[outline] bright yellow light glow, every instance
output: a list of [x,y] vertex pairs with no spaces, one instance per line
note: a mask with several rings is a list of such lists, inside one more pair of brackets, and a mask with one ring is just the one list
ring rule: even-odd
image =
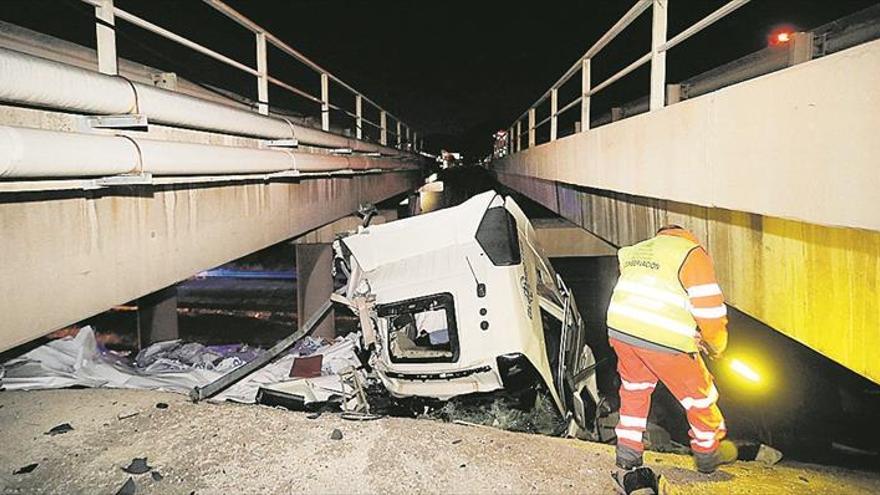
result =
[[750,367],[743,362],[738,359],[730,359],[730,368],[741,376],[748,380],[756,383],[760,381],[760,375]]

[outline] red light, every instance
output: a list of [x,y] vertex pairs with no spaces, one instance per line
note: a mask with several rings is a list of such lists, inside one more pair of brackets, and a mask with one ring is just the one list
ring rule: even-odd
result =
[[768,44],[771,46],[775,46],[784,44],[789,42],[792,40],[792,36],[795,30],[792,26],[783,26],[782,27],[778,27],[771,32],[768,37]]

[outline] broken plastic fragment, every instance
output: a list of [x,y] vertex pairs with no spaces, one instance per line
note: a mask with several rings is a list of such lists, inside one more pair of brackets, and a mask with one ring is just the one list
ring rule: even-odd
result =
[[123,485],[116,493],[116,495],[134,495],[136,492],[136,485],[132,477],[129,477],[127,481]]
[[26,474],[32,472],[38,465],[38,463],[32,463],[13,471],[12,475]]
[[68,423],[64,423],[54,427],[44,434],[47,435],[53,436],[66,433],[75,429]]
[[121,469],[130,474],[137,474],[135,475],[143,474],[150,471],[152,469],[147,463],[147,458],[146,457],[142,458],[134,458],[128,466]]

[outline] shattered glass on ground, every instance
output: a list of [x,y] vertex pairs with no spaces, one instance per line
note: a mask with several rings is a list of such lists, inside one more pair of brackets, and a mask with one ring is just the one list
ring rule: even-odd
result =
[[561,436],[566,431],[567,423],[559,413],[549,395],[545,393],[538,393],[533,408],[525,409],[518,406],[517,402],[501,394],[494,394],[487,396],[467,396],[452,399],[439,408],[428,412],[424,416],[449,422],[463,422],[494,427],[512,431],[534,433],[555,436]]

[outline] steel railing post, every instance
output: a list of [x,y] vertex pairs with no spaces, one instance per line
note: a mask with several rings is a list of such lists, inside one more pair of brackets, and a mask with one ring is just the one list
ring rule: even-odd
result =
[[[356,139],[363,139],[363,129],[362,125],[363,121],[362,114],[362,97],[359,93],[355,97],[356,123]],[[381,126],[383,127],[382,132],[384,132],[384,121]],[[383,117],[385,112],[382,112]],[[383,141],[382,144],[386,144]]]
[[652,10],[652,33],[651,56],[650,93],[650,110],[653,111],[664,107],[665,103],[666,79],[666,51],[661,49],[666,42],[667,28],[668,0],[654,0]]
[[522,131],[521,120],[517,120],[516,125],[516,152],[518,152],[522,150],[521,141]]
[[411,149],[411,128],[407,125],[405,129],[406,143],[407,149]]
[[258,32],[256,35],[256,58],[257,70],[259,74],[257,78],[257,88],[258,110],[259,114],[267,115],[269,107],[268,82],[267,49],[266,40],[266,36],[264,32]]
[[590,129],[590,101],[591,79],[591,59],[587,58],[582,60],[582,82],[581,119],[581,133]]
[[401,122],[398,120],[396,123],[396,135],[397,147],[398,149],[402,149],[402,129]]
[[118,75],[115,30],[114,0],[100,0],[100,4],[95,6],[96,28],[96,41],[98,64],[98,69],[100,73],[112,75]]
[[551,92],[550,98],[551,102],[550,115],[550,141],[554,141],[557,139],[558,123],[558,117],[557,113],[558,109],[558,88],[553,88]]
[[533,107],[529,109],[528,116],[528,147],[530,148],[535,146],[536,141],[535,137],[536,135],[535,131],[536,113],[536,109]]
[[419,150],[418,141],[419,143],[418,132],[414,131],[413,131],[413,148],[414,152]]
[[508,131],[507,148],[509,154],[514,154],[515,150],[514,138],[515,126],[511,126]]
[[329,77],[327,73],[321,73],[321,114],[322,130],[329,131],[330,127],[329,86]]

